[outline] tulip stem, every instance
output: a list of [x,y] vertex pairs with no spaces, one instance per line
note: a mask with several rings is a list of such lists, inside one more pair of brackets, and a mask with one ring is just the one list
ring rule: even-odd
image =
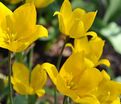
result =
[[63,100],[63,104],[67,104],[67,96],[64,96]]
[[[33,51],[34,51],[33,47],[31,47],[29,55],[29,85],[31,82],[31,74],[33,63]],[[32,104],[31,100],[32,98],[32,96],[30,95],[28,95],[28,104]]]
[[71,104],[71,100],[68,96],[64,96],[63,103],[64,104]]
[[62,57],[63,52],[66,44],[69,38],[70,37],[66,37],[66,39],[65,40],[62,48],[58,59],[57,62],[57,69],[60,70],[60,68]]
[[30,50],[29,57],[29,84],[31,81],[31,74],[33,63],[33,50],[34,52],[33,46]]
[[12,71],[11,72],[12,68],[11,64],[12,66],[11,59],[12,52],[9,51],[8,56],[9,68],[9,77],[8,75],[9,81],[8,79],[9,83],[9,94],[10,100],[10,104],[13,104],[13,99],[12,95],[13,93],[11,81],[11,77]]
[[[66,39],[65,40],[62,48],[59,56],[57,61],[57,65],[56,66],[59,71],[60,67],[60,66],[62,58],[62,54],[64,50],[66,44],[69,38],[70,37],[66,37]],[[54,104],[57,104],[57,93],[55,88],[54,91]]]

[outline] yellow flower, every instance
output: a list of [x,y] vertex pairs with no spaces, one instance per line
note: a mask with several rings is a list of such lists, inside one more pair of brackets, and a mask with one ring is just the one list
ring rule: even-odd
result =
[[24,50],[25,49],[32,43],[39,38],[43,37],[47,37],[48,36],[48,32],[47,32],[46,28],[45,28],[41,25],[36,25],[36,10],[33,4],[27,3],[23,5],[18,8],[13,12],[10,10],[4,5],[0,2],[0,47],[7,49],[13,52],[19,52]]
[[59,91],[60,92],[64,95],[71,97],[73,100],[74,101],[78,103],[87,104],[90,102],[92,104],[98,104],[98,101],[95,96],[91,95],[90,92],[94,89],[95,89],[98,84],[102,78],[100,72],[100,71],[95,68],[91,68],[91,65],[89,61],[85,60],[84,61],[83,53],[77,52],[78,53],[73,53],[66,61],[62,67],[59,72],[57,70],[55,66],[51,64],[47,63],[43,64],[43,67],[47,72],[49,76],[53,82],[56,86]]
[[60,12],[55,12],[54,15],[58,15],[59,24],[59,28],[62,33],[73,38],[77,38],[87,35],[95,35],[95,33],[94,32],[90,32],[90,34],[88,33],[87,32],[91,26],[94,21],[95,17],[97,12],[86,12],[85,10],[78,8],[73,11],[72,10],[71,4],[70,4],[69,0],[64,0],[64,1],[60,10]]
[[[24,2],[29,3],[33,2],[35,5],[35,7],[39,8],[43,8],[47,6],[53,2],[55,1],[53,0],[25,0],[26,1]],[[8,2],[12,4],[16,4],[20,2],[25,1],[23,0],[5,0]]]
[[69,43],[65,46],[67,46],[71,47],[74,53],[75,52],[79,52],[84,51],[86,58],[87,58],[94,63],[94,66],[101,65],[99,64],[104,64],[108,66],[109,68],[110,64],[109,60],[105,59],[101,59],[100,61],[101,54],[102,55],[104,45],[104,41],[100,38],[99,37],[91,38],[88,42],[88,38],[87,37],[83,37],[79,39],[75,39],[74,42],[74,46],[73,46]]
[[120,97],[118,97],[118,98],[114,100],[111,104],[121,104],[120,99]]
[[110,80],[110,77],[104,70],[101,72],[103,77],[102,80],[96,90],[93,92],[95,96],[96,96],[100,103],[101,104],[120,104],[120,100],[119,99],[121,92],[121,83]]
[[44,84],[45,85],[47,78],[47,76],[45,70],[41,67],[43,66],[39,65],[35,66],[31,73],[31,77],[30,74],[29,70],[24,64],[16,62],[13,65],[12,69],[13,73],[12,80],[13,87],[16,92],[23,95],[29,94],[32,95],[30,94],[35,94],[35,92],[38,96],[42,96],[45,92],[45,90],[43,88]]
[[24,0],[6,0],[6,1],[11,3],[12,4],[16,4]]
[[47,6],[53,2],[55,1],[53,0],[26,0],[27,4],[29,2],[34,2],[35,6],[38,8],[43,8]]

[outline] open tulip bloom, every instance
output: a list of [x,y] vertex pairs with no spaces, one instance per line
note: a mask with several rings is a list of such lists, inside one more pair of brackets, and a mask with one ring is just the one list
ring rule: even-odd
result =
[[26,0],[27,3],[32,2],[34,3],[37,8],[43,8],[47,6],[53,2],[55,1],[53,0]]
[[[43,68],[46,70],[49,76],[53,82],[56,86],[59,91],[60,92],[64,95],[71,97],[75,102],[83,104],[98,104],[95,102],[98,102],[95,96],[91,95],[91,93],[90,92],[96,88],[101,80],[101,76],[100,71],[95,68],[93,68],[91,62],[89,60],[85,60],[82,52],[76,52],[78,53],[73,53],[66,61],[62,67],[59,72],[57,70],[55,66],[51,64],[47,63],[43,64]],[[96,74],[96,79],[95,77]]]
[[[25,0],[26,4],[27,3],[32,3],[33,2],[35,6],[35,7],[39,8],[43,8],[47,6],[53,2],[55,1],[53,0]],[[12,4],[16,4],[20,2],[24,1],[24,0],[5,0]]]
[[72,8],[70,3],[69,0],[64,0],[64,1],[60,10],[60,12],[55,12],[54,15],[58,15],[59,27],[60,31],[64,34],[71,37],[72,38],[79,38],[86,35],[90,35],[94,36],[96,35],[95,32],[89,32],[89,33],[87,32],[91,26],[94,21],[95,17],[97,12],[87,12],[84,10],[80,8],[78,8],[72,11]]
[[48,32],[47,32],[46,28],[45,28],[41,25],[36,25],[36,11],[35,7],[33,3],[27,3],[23,5],[18,8],[13,12],[9,9],[3,4],[0,1],[0,47],[7,49],[13,52],[19,52],[24,50],[25,49],[32,43],[39,38],[43,37],[47,37],[48,36]]
[[32,71],[30,76],[30,72],[28,71],[30,71],[25,65],[21,63],[15,62],[13,65],[12,69],[13,73],[12,80],[13,87],[16,92],[23,95],[27,95],[38,94],[36,95],[41,96],[45,93],[45,89],[44,91],[43,86],[45,85],[47,78],[46,72],[45,71],[42,67],[41,65],[36,65]]
[[93,38],[92,37],[89,41],[87,37],[83,37],[79,39],[75,39],[74,42],[74,47],[72,44],[68,43],[67,42],[66,46],[71,47],[72,51],[75,52],[79,52],[84,51],[85,55],[85,58],[87,58],[93,62],[95,68],[96,65],[97,66],[101,64],[103,64],[109,67],[110,65],[110,64],[109,60],[105,59],[100,59],[100,58],[102,54],[104,45],[104,41],[102,39],[98,37]]
[[93,64],[90,61],[90,60],[85,59],[84,56],[83,52],[75,52],[77,53],[73,53],[66,61],[62,67],[59,72],[57,70],[55,66],[51,64],[47,63],[45,63],[44,62],[43,67],[47,72],[49,76],[57,88],[59,92],[60,92],[64,95],[69,96],[74,102],[82,104],[119,104],[115,102],[120,102],[119,99],[119,97],[121,93],[121,83],[116,82],[111,80],[109,76],[104,70],[100,72],[97,68],[93,68]]
[[96,97],[100,103],[98,104],[120,104],[120,100],[119,97],[121,93],[121,83],[110,80],[110,76],[103,70],[102,72],[101,70],[102,78],[102,79],[97,88],[98,89],[96,89],[92,92]]

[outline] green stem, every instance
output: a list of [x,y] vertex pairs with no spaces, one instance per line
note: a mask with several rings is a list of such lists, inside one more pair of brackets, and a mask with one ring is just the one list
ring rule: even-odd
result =
[[30,50],[29,57],[29,83],[31,80],[31,72],[33,64],[33,50],[34,52],[33,46]]
[[11,69],[12,71],[12,66],[10,65],[12,65],[11,61],[11,57],[12,53],[9,51],[8,57],[9,67],[9,78],[8,76],[9,80],[9,94],[10,100],[10,104],[13,104],[13,99],[12,95],[13,93],[11,81],[11,76],[12,72]]
[[68,104],[67,97],[68,96],[64,96],[63,103],[64,104]]
[[[29,84],[31,81],[31,74],[33,63],[33,51],[34,51],[33,47],[31,47],[29,55],[29,66],[28,64],[29,68]],[[28,104],[32,104],[31,100],[32,98],[32,96],[30,95],[28,95]]]
[[[66,44],[69,38],[70,37],[66,37],[64,44],[62,48],[59,56],[57,61],[57,65],[56,66],[59,71],[60,68],[61,61],[62,59],[62,54],[64,50]],[[57,93],[55,88],[54,91],[54,104],[57,104]]]
[[29,67],[30,71],[33,65],[33,50],[34,52],[33,46],[30,50],[29,59]]
[[64,104],[71,104],[71,100],[68,96],[64,96],[63,103]]
[[60,68],[62,57],[63,52],[66,44],[69,38],[70,37],[66,37],[65,41],[60,53],[59,57],[57,61],[57,69],[60,70]]

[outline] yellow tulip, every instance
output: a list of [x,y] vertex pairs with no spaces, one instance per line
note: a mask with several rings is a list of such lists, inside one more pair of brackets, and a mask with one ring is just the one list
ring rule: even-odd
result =
[[120,97],[118,97],[118,98],[114,100],[111,104],[121,104],[120,99]]
[[47,63],[45,63],[44,62],[43,67],[47,72],[49,76],[59,91],[60,92],[64,95],[71,97],[75,102],[83,104],[99,104],[98,101],[95,96],[91,95],[90,92],[95,89],[101,80],[102,78],[100,72],[100,71],[95,68],[91,68],[91,64],[90,61],[85,60],[83,56],[83,53],[79,52],[80,53],[76,52],[78,53],[73,53],[66,61],[62,67],[59,72],[57,70],[55,66],[51,64]]
[[121,92],[121,83],[110,80],[110,77],[104,70],[101,72],[103,77],[102,80],[97,88],[94,92],[94,94],[100,103],[101,104],[120,104],[120,99],[119,99]]
[[58,15],[59,24],[59,28],[62,33],[73,38],[78,38],[86,35],[90,35],[95,36],[95,33],[93,32],[88,33],[87,31],[88,31],[94,21],[95,17],[97,12],[87,12],[84,10],[80,8],[78,8],[72,11],[72,8],[70,3],[69,0],[64,0],[64,1],[61,7],[60,12],[55,12],[54,15]]
[[[55,1],[53,0],[25,0],[25,1],[27,3],[32,3],[33,2],[34,3],[36,8],[43,8],[47,6],[53,2]],[[5,0],[8,2],[12,4],[16,4],[20,2],[24,1],[24,0]]]
[[13,64],[12,71],[13,71],[12,82],[14,90],[18,93],[24,95],[31,94],[29,95],[36,94],[39,96],[41,96],[45,93],[45,89],[44,91],[43,87],[45,85],[47,78],[47,76],[45,70],[41,67],[43,66],[39,65],[35,66],[31,73],[31,77],[30,74],[29,70],[24,64],[16,62]]
[[55,1],[53,0],[26,0],[27,4],[29,2],[34,2],[35,6],[38,8],[43,8],[47,6],[53,2]]
[[27,3],[23,5],[18,8],[13,12],[9,9],[3,4],[0,1],[0,47],[7,49],[13,52],[19,52],[24,50],[32,43],[39,38],[43,37],[47,37],[48,35],[47,29],[45,28],[41,25],[36,25],[36,10],[34,4]]
[[93,62],[94,66],[94,67],[98,65],[103,64],[107,65],[109,68],[110,64],[109,60],[105,59],[101,59],[100,61],[100,58],[102,54],[104,45],[104,41],[100,38],[99,37],[91,38],[88,42],[88,38],[87,37],[83,37],[79,39],[75,39],[74,42],[74,46],[72,46],[72,45],[68,43],[66,46],[68,46],[72,48],[73,52],[77,52],[84,51],[86,58],[87,58],[91,61]]
[[12,4],[16,4],[24,0],[6,0],[6,1],[11,3]]

